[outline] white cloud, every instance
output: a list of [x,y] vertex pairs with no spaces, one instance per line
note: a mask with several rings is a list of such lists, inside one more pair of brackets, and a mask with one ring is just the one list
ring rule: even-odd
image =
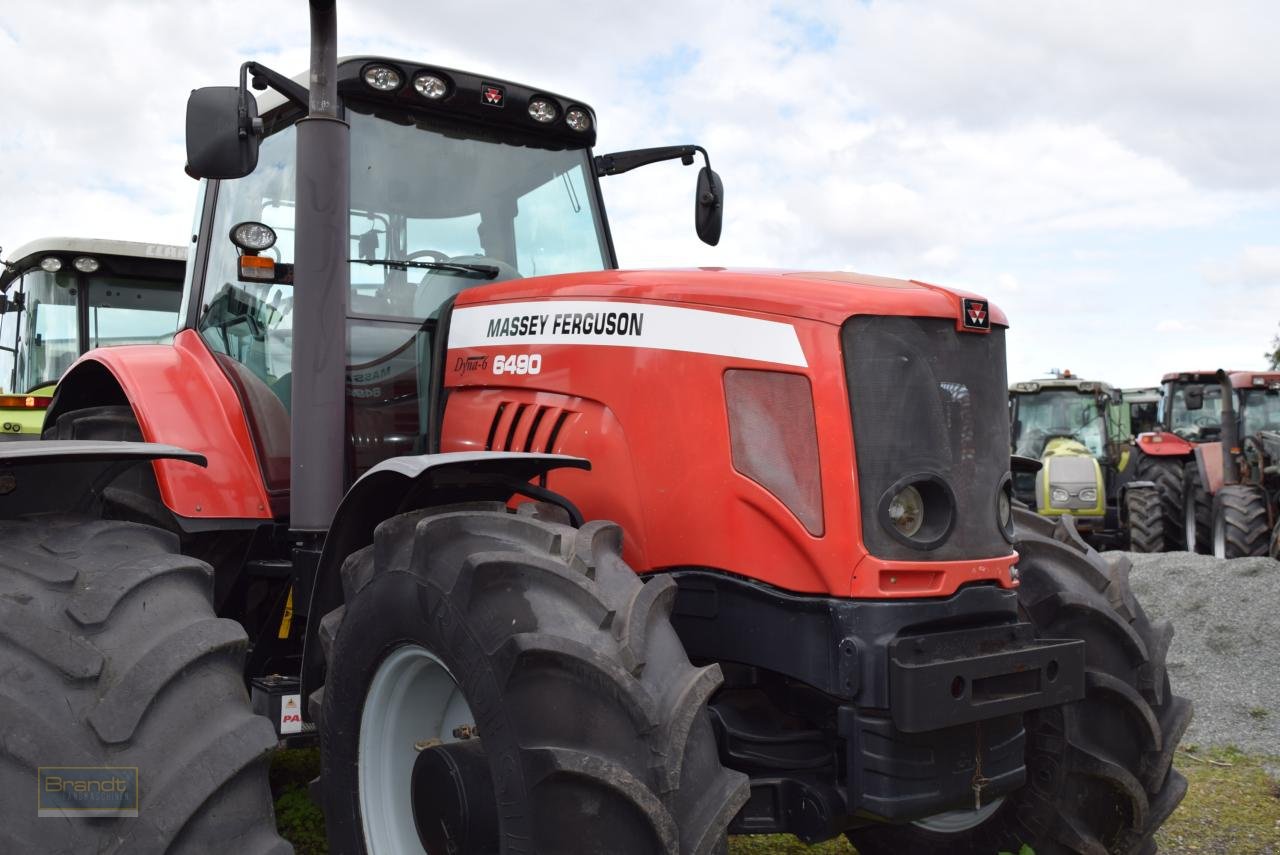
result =
[[[1267,108],[1280,86],[1280,6],[1264,2],[1192,3],[1082,2],[1069,5],[975,0],[854,4],[833,0],[794,5],[723,0],[609,5],[588,16],[567,0],[520,6],[495,1],[425,6],[416,0],[342,0],[339,5],[340,52],[396,55],[493,73],[583,98],[597,109],[603,150],[690,141],[706,145],[726,184],[726,224],[720,248],[703,247],[692,234],[693,169],[665,163],[603,182],[620,258],[630,267],[697,264],[851,269],[955,284],[997,298],[1011,317],[1011,374],[1074,362],[1124,383],[1146,382],[1171,365],[1259,353],[1272,336],[1280,278],[1280,247],[1266,247],[1257,226],[1280,207],[1280,114]],[[183,107],[191,87],[234,82],[239,63],[254,58],[291,74],[306,62],[307,22],[302,3],[269,9],[247,0],[202,5],[81,1],[53,3],[7,2],[0,34],[0,74],[8,83],[0,135],[0,243],[9,248],[38,236],[66,232],[182,243],[188,234],[195,185],[183,175]],[[1160,329],[1162,321],[1187,324],[1184,334]]]

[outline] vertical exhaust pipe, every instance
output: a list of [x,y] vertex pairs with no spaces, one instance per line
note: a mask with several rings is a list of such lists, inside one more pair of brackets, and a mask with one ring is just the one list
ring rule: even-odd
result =
[[327,531],[343,494],[345,471],[345,404],[346,320],[350,275],[346,258],[349,240],[349,126],[339,115],[336,73],[336,0],[310,0],[311,46],[308,116],[297,123],[297,185],[294,322],[292,360],[292,416],[291,529],[300,533]]
[[1223,369],[1219,369],[1216,376],[1222,391],[1222,404],[1221,402],[1223,483],[1228,485],[1240,483],[1239,468],[1236,461],[1240,451],[1240,438],[1239,438],[1233,398],[1234,391],[1229,376]]

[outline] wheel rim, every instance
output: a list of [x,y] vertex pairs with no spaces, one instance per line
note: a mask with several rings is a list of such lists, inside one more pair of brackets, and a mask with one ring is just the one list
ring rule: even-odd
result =
[[1188,488],[1187,493],[1187,500],[1185,504],[1184,519],[1184,524],[1186,535],[1187,551],[1196,553],[1197,549],[1196,534],[1197,536],[1196,523],[1196,512],[1194,491]]
[[444,664],[431,652],[417,644],[397,647],[381,662],[367,690],[362,711],[358,747],[358,780],[361,815],[366,846],[369,853],[405,853],[409,855],[426,855],[416,830],[411,795],[412,772],[419,751],[434,739],[444,743],[459,741],[453,734],[456,728],[475,723],[459,685]]
[[954,810],[937,814],[915,821],[913,825],[929,831],[947,834],[964,832],[981,824],[990,818],[1004,804],[1004,797],[1001,796],[976,810]]
[[1217,513],[1213,520],[1213,548],[1214,556],[1218,558],[1226,558],[1225,524],[1222,513]]

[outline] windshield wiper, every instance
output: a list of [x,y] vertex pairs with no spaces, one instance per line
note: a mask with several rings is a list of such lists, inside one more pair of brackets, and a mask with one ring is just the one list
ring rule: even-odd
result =
[[488,279],[492,279],[499,275],[500,271],[498,267],[491,265],[428,261],[404,261],[384,259],[346,259],[350,263],[356,263],[383,266],[398,270],[405,270],[409,268],[422,269],[441,270]]

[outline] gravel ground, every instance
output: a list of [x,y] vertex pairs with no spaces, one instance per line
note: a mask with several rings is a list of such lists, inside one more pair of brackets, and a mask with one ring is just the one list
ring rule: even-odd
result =
[[1159,554],[1132,554],[1131,586],[1151,618],[1172,620],[1175,632],[1167,663],[1174,691],[1193,700],[1196,713],[1182,744],[1234,746],[1251,753],[1280,756],[1280,562],[1265,558],[1223,560],[1182,552]]

